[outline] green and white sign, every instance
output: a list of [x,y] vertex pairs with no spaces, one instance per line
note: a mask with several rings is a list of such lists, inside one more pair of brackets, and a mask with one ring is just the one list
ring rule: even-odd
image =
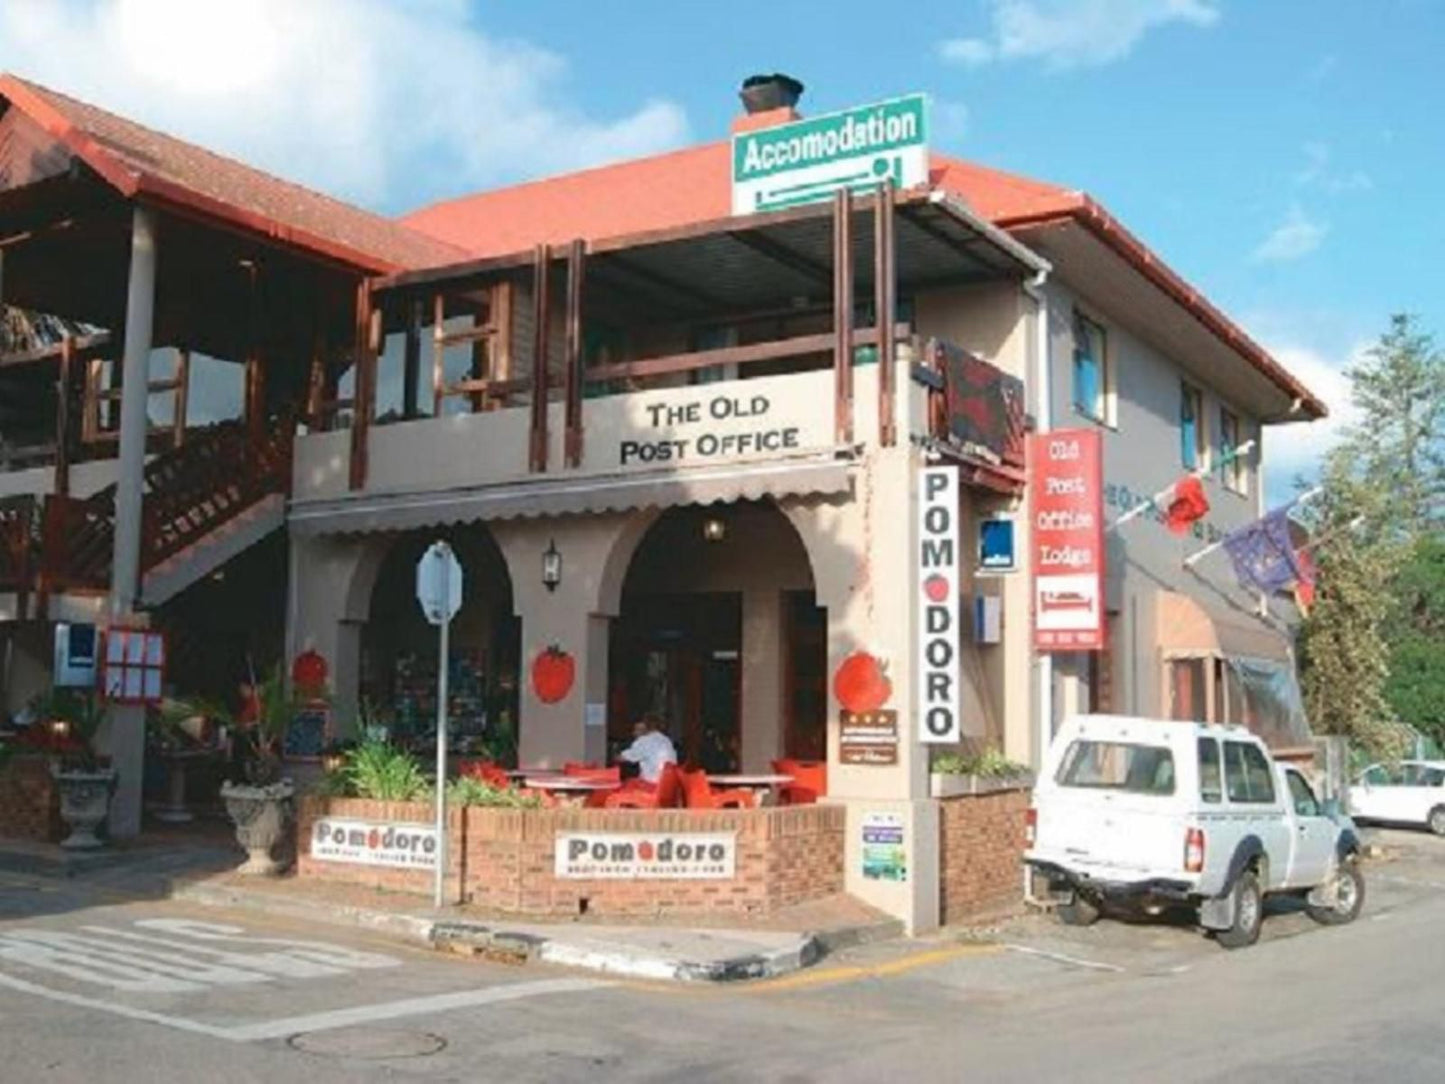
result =
[[899,189],[925,184],[928,178],[927,111],[925,95],[916,94],[766,129],[735,134],[732,143],[732,213],[750,214],[825,200],[842,188],[868,191],[890,176]]

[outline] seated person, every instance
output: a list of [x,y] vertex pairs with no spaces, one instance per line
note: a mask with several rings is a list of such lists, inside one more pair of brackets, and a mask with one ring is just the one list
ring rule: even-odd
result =
[[640,779],[645,783],[656,784],[665,765],[678,763],[674,744],[661,728],[661,721],[656,715],[649,713],[636,722],[633,729],[634,739],[631,745],[619,754],[620,761],[638,764]]

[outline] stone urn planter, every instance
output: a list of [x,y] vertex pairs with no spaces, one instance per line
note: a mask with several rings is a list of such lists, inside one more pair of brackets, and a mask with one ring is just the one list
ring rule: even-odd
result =
[[60,798],[60,816],[71,832],[60,844],[63,848],[78,850],[93,849],[104,846],[104,842],[96,835],[96,831],[107,818],[111,799],[116,786],[116,772],[112,769],[76,770],[57,769],[53,772]]
[[290,855],[284,853],[282,845],[288,838],[295,819],[295,789],[293,783],[289,779],[262,786],[245,785],[228,782],[221,787],[221,795],[228,813],[234,822],[238,841],[248,853],[248,861],[237,870],[242,874],[268,876],[278,875],[289,865]]

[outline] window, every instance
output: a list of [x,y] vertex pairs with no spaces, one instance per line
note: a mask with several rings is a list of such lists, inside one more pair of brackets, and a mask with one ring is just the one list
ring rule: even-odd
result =
[[1271,804],[1276,798],[1268,760],[1256,745],[1231,741],[1224,744],[1224,764],[1226,785],[1230,802]]
[[1220,409],[1220,468],[1221,478],[1226,488],[1241,495],[1247,493],[1248,470],[1248,453],[1236,453],[1241,445],[1241,424],[1239,418],[1225,407]]
[[1222,802],[1223,792],[1218,742],[1212,738],[1199,738],[1198,743],[1199,779],[1200,799],[1209,804]]
[[1207,442],[1201,391],[1187,383],[1181,383],[1180,425],[1181,459],[1184,469],[1192,472],[1203,468],[1207,461]]
[[1171,751],[1166,747],[1149,746],[1087,740],[1077,740],[1069,747],[1057,777],[1060,785],[1071,787],[1119,790],[1146,795],[1170,795],[1175,789],[1174,763]]
[[1320,816],[1320,810],[1318,802],[1312,790],[1304,779],[1299,773],[1292,771],[1286,771],[1286,776],[1295,812],[1298,816]]
[[1106,333],[1102,326],[1075,311],[1074,323],[1073,386],[1074,404],[1077,411],[1092,420],[1104,424],[1108,423],[1108,403],[1110,387]]

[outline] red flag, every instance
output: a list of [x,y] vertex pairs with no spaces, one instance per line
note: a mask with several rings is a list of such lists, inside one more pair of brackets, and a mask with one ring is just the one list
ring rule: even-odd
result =
[[1311,553],[1306,549],[1298,549],[1295,554],[1300,576],[1293,586],[1296,603],[1302,613],[1307,615],[1315,600],[1316,588],[1316,569]]
[[1208,513],[1210,506],[1199,477],[1190,474],[1175,484],[1165,513],[1165,525],[1172,532],[1178,535],[1184,535],[1188,530],[1189,526]]

